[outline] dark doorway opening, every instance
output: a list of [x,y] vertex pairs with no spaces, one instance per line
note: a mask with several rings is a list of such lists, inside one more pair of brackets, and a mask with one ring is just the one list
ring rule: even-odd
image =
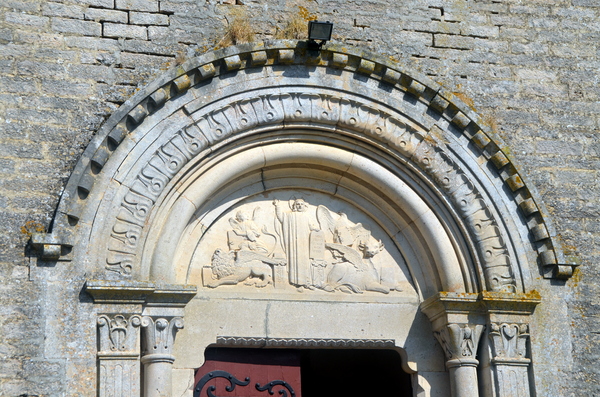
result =
[[[395,350],[372,349],[264,349],[242,348],[208,348],[205,353],[205,364],[196,371],[194,397],[224,396],[265,397],[270,396],[267,386],[272,383],[276,385],[270,390],[281,396],[296,397],[327,397],[336,396],[353,397],[377,395],[383,395],[391,397],[412,397],[411,376],[402,370],[400,355]],[[285,393],[277,393],[283,389]]]
[[304,397],[319,397],[342,396],[348,397],[369,396],[412,397],[411,377],[401,369],[401,359],[399,354],[394,350],[331,349],[303,350],[301,370],[302,388]]

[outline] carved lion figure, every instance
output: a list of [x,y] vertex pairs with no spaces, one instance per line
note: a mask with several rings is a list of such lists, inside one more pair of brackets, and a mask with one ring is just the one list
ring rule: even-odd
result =
[[234,251],[226,251],[218,248],[213,254],[211,262],[212,266],[213,280],[207,284],[208,287],[215,288],[221,285],[235,285],[245,280],[245,285],[254,285],[257,287],[263,287],[273,283],[273,271],[271,266],[280,263],[266,256],[256,252],[246,250]]

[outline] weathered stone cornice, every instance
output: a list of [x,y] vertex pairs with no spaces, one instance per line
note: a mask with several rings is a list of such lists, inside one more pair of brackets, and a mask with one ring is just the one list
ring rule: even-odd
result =
[[480,293],[456,293],[442,292],[425,300],[421,305],[421,311],[426,314],[433,326],[434,330],[439,329],[448,324],[455,323],[485,324],[491,321],[506,321],[506,318],[525,318],[533,314],[535,308],[541,301],[540,295],[535,291],[527,293],[508,293],[484,291]]
[[116,304],[144,304],[148,306],[156,305],[178,307],[183,307],[196,295],[197,289],[195,286],[187,285],[176,285],[151,282],[145,282],[122,280],[88,280],[85,285],[85,291],[91,295],[95,303]]

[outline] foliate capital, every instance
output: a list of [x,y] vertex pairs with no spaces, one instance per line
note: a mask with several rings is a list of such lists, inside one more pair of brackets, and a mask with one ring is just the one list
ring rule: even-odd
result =
[[484,326],[482,325],[460,324],[455,323],[444,326],[434,334],[444,350],[448,362],[453,362],[459,365],[464,364],[477,365],[478,361],[475,359],[478,345]]
[[179,330],[184,328],[183,317],[156,317],[144,316],[142,318],[141,325],[143,329],[144,355],[157,354],[170,355],[172,350],[176,335]]
[[529,363],[527,347],[529,336],[529,327],[527,324],[507,323],[492,322],[490,325],[489,339],[490,337],[493,357],[493,362],[514,363]]
[[125,355],[130,354],[139,355],[138,330],[142,322],[140,315],[131,315],[127,317],[124,315],[119,314],[117,315],[101,315],[97,318],[99,349],[99,355],[103,356],[114,355]]

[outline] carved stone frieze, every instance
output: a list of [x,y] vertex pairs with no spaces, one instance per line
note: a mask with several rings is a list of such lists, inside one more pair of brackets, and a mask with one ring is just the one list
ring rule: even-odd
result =
[[[228,220],[227,249],[217,248],[212,255],[210,266],[205,266],[203,273],[203,284],[210,288],[241,283],[261,288],[271,285],[275,288],[295,287],[299,290],[319,290],[330,292],[362,293],[368,291],[387,294],[391,291],[401,291],[399,270],[396,264],[379,262],[379,253],[384,250],[383,242],[373,237],[370,231],[361,224],[349,220],[347,213],[331,211],[327,206],[309,204],[304,198],[294,196],[286,201],[275,200],[271,203],[264,201],[255,204],[251,215],[246,209],[239,209]],[[396,273],[389,268],[395,265]]]
[[[193,114],[195,123],[176,132],[154,155],[137,176],[129,192],[125,195],[111,233],[106,260],[107,269],[128,277],[135,266],[143,226],[153,204],[174,175],[193,157],[209,146],[239,132],[257,127],[284,123],[290,127],[295,123],[331,126],[364,134],[384,142],[408,158],[413,158],[427,174],[443,188],[466,223],[474,240],[483,265],[488,289],[494,291],[515,291],[515,282],[510,266],[510,260],[504,239],[483,198],[464,172],[444,153],[443,143],[431,144],[424,139],[425,133],[412,123],[395,117],[384,111],[355,100],[324,94],[295,92],[262,95],[233,102],[224,107],[202,114]],[[263,267],[277,265],[264,263]]]
[[395,340],[391,339],[332,339],[302,338],[275,338],[245,337],[217,336],[217,344],[225,346],[271,347],[285,348],[302,348],[325,347],[348,348],[390,348],[395,346]]
[[449,365],[455,362],[476,362],[476,357],[478,345],[484,325],[457,324],[449,324],[443,327],[438,331],[434,332],[434,335],[443,348]]

